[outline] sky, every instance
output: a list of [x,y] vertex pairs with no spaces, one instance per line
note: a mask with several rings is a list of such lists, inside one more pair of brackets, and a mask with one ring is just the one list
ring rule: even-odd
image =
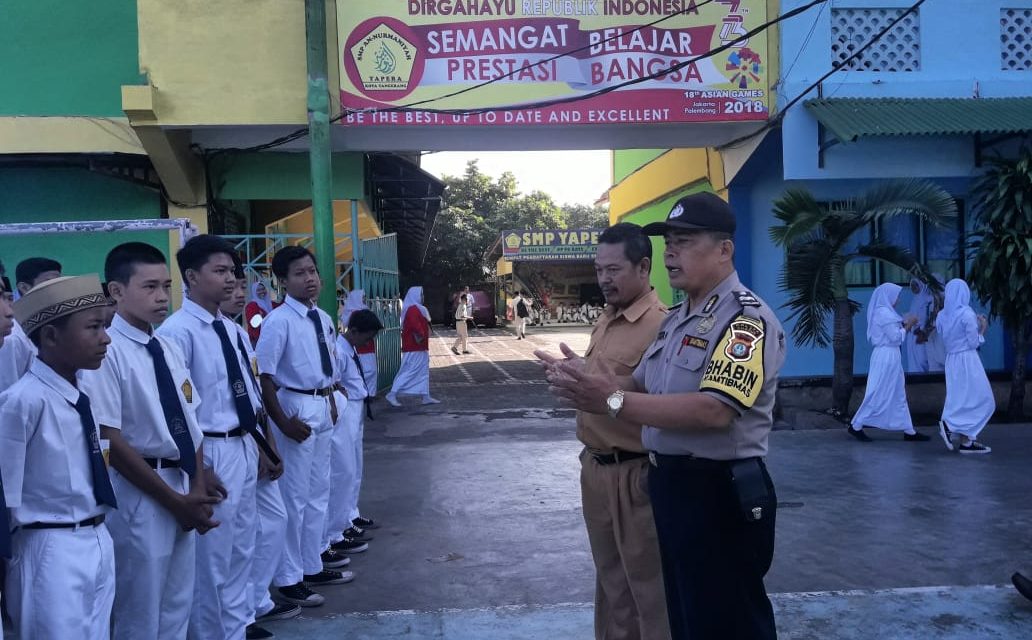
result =
[[538,189],[550,195],[557,204],[580,204],[591,205],[602,196],[610,186],[611,172],[610,151],[605,150],[591,151],[447,152],[430,153],[422,157],[421,164],[424,170],[438,177],[446,175],[461,176],[469,159],[479,159],[478,166],[482,172],[496,178],[508,170],[514,174],[521,192],[526,194]]

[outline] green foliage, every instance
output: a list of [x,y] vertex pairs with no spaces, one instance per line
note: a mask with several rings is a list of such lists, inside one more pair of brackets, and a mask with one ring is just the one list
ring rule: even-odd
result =
[[[872,224],[898,215],[915,215],[937,226],[946,225],[957,216],[956,202],[948,193],[933,183],[917,180],[901,180],[879,184],[855,198],[839,203],[821,203],[805,189],[791,189],[773,203],[774,216],[782,223],[770,228],[770,237],[774,243],[786,249],[786,258],[780,281],[781,289],[790,295],[786,305],[791,311],[788,319],[797,319],[793,329],[793,338],[797,344],[827,347],[832,339],[827,322],[838,301],[848,300],[845,273],[846,263],[857,258],[870,258],[890,264],[912,273],[926,282],[936,282],[908,251],[874,237],[870,243],[846,254],[845,249],[854,234]],[[855,313],[859,305],[850,300],[850,307]]]
[[539,191],[523,194],[519,192],[515,177],[509,172],[495,180],[481,172],[475,160],[468,163],[462,177],[444,176],[446,187],[442,208],[436,219],[423,269],[424,282],[440,283],[452,290],[464,284],[479,282],[494,274],[495,264],[486,260],[484,254],[498,239],[502,230],[509,229],[608,227],[608,213],[605,208],[580,205],[557,205],[548,194]]
[[973,251],[969,277],[978,298],[989,307],[992,315],[999,318],[1012,330],[1021,330],[1032,315],[1032,149],[1025,147],[1014,160],[991,159],[987,170],[974,187],[977,230],[973,235],[970,247]]

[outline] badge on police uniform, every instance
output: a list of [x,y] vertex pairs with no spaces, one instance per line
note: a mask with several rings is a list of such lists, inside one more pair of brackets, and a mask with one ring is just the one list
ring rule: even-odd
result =
[[700,391],[711,391],[731,399],[743,409],[752,408],[764,385],[764,365],[763,348],[765,336],[765,324],[763,320],[744,315],[738,315],[728,326],[713,352],[699,387]]
[[181,390],[185,399],[187,403],[192,403],[192,385],[189,379],[183,381],[181,388]]
[[705,334],[709,332],[713,327],[715,323],[715,316],[711,315],[704,317],[700,320],[695,329],[695,332],[699,334]]

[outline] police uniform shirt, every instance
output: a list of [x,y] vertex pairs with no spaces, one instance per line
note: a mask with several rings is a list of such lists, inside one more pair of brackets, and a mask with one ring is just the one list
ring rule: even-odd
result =
[[340,382],[347,391],[348,400],[364,400],[368,395],[368,391],[362,374],[359,370],[354,358],[355,352],[354,348],[343,335],[338,337],[336,346],[337,366]]
[[36,354],[36,348],[25,334],[19,324],[15,320],[10,335],[5,338],[3,343],[0,347],[0,392],[11,387],[29,370],[30,364]]
[[0,458],[12,527],[37,522],[60,523],[75,523],[106,513],[108,508],[97,504],[93,486],[91,460],[80,417],[74,406],[80,395],[80,391],[38,359],[32,361],[28,373],[12,387],[0,396]]
[[240,357],[236,341],[236,330],[231,323],[226,323],[223,314],[213,315],[195,302],[186,297],[183,302],[181,309],[165,320],[155,333],[174,342],[189,364],[191,381],[204,391],[204,402],[197,407],[197,420],[205,432],[225,433],[240,426],[233,395],[229,386],[229,376],[220,339],[213,326],[216,321],[223,323],[244,377],[244,382],[254,409],[258,406],[246,373],[242,367],[248,366]]
[[780,323],[770,308],[742,286],[735,272],[715,288],[698,309],[689,309],[686,302],[671,309],[660,328],[656,341],[648,348],[633,375],[639,386],[651,394],[702,392],[732,407],[738,414],[728,428],[704,428],[677,430],[645,426],[641,438],[646,449],[667,455],[687,455],[718,460],[732,460],[766,455],[778,374],[785,357],[784,335]]
[[[270,375],[278,386],[303,390],[322,389],[333,385],[337,375],[326,376],[322,371],[320,351],[316,337],[314,323],[306,316],[311,309],[292,297],[286,295],[285,302],[271,312],[263,322],[261,335],[256,346],[258,369],[263,374]],[[333,355],[335,335],[330,317],[318,307],[313,307],[318,311],[334,370]]]
[[[119,429],[127,444],[142,456],[179,460],[179,450],[169,430],[161,404],[152,357],[146,347],[152,336],[130,325],[117,313],[108,332],[111,341],[100,369],[84,371],[80,383],[83,390],[90,398],[97,425]],[[201,401],[179,348],[166,338],[155,336],[160,342],[186,417],[188,430],[195,447],[199,447],[203,436],[197,422],[195,413]]]

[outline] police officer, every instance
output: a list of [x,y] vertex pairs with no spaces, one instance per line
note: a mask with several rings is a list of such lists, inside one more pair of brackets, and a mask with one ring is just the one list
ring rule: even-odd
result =
[[665,236],[664,260],[672,287],[685,292],[685,302],[670,309],[653,344],[646,351],[632,377],[619,377],[611,372],[587,373],[572,360],[549,368],[548,376],[554,392],[584,412],[604,413],[643,424],[642,442],[650,454],[649,491],[659,540],[671,633],[674,640],[758,640],[776,637],[773,611],[762,582],[773,557],[776,502],[773,484],[764,464],[779,371],[785,355],[783,330],[772,310],[742,285],[733,266],[735,218],[727,203],[714,194],[702,193],[680,198],[664,221],[645,226],[646,234]]

